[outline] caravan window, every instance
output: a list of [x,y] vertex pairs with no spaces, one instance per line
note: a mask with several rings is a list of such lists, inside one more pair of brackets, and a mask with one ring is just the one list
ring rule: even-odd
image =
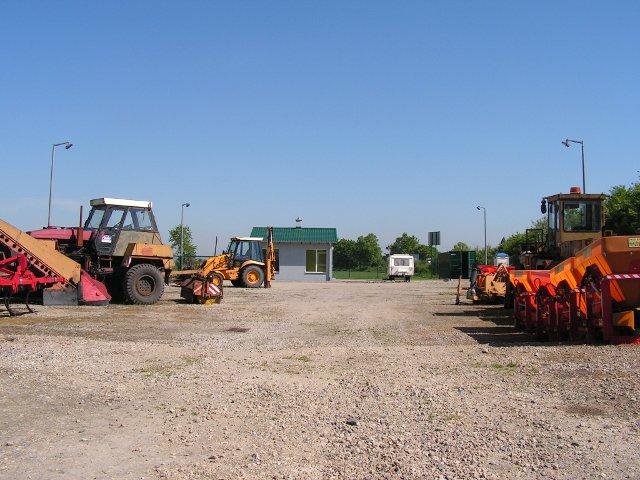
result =
[[410,266],[410,259],[408,258],[394,258],[394,266]]

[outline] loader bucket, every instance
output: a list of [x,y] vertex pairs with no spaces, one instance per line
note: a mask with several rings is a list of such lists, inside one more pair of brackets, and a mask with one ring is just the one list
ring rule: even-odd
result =
[[111,297],[108,293],[105,285],[101,282],[91,277],[86,271],[82,270],[80,281],[77,286],[59,284],[43,290],[43,305],[52,306],[74,306],[78,305],[97,306],[104,306],[109,304]]

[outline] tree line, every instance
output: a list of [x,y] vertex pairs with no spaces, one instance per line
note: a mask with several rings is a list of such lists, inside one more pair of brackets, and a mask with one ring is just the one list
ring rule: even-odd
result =
[[365,270],[373,268],[382,268],[386,266],[386,258],[388,254],[408,254],[417,255],[419,259],[416,268],[418,274],[423,270],[428,269],[431,264],[430,260],[436,256],[438,252],[435,247],[421,244],[417,236],[404,233],[396,238],[386,249],[389,253],[384,255],[377,236],[373,232],[359,237],[355,240],[342,238],[335,244],[333,252],[333,262],[335,270]]

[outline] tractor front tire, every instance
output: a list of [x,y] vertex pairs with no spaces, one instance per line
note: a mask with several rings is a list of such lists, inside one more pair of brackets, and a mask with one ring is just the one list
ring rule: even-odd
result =
[[259,267],[255,265],[250,265],[241,272],[242,283],[245,287],[250,288],[259,288],[263,284],[264,280],[264,271]]
[[127,303],[142,305],[149,305],[158,302],[163,294],[164,290],[164,283],[161,271],[153,265],[149,264],[138,264],[128,269],[125,275],[124,282],[124,296]]

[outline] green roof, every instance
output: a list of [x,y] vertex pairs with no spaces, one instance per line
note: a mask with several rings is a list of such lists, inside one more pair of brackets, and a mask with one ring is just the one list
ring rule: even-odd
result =
[[[299,228],[295,227],[274,227],[273,230],[274,243],[337,243],[337,233],[336,228],[311,228],[303,227]],[[253,227],[250,237],[261,237],[266,238],[266,231],[267,227]]]

